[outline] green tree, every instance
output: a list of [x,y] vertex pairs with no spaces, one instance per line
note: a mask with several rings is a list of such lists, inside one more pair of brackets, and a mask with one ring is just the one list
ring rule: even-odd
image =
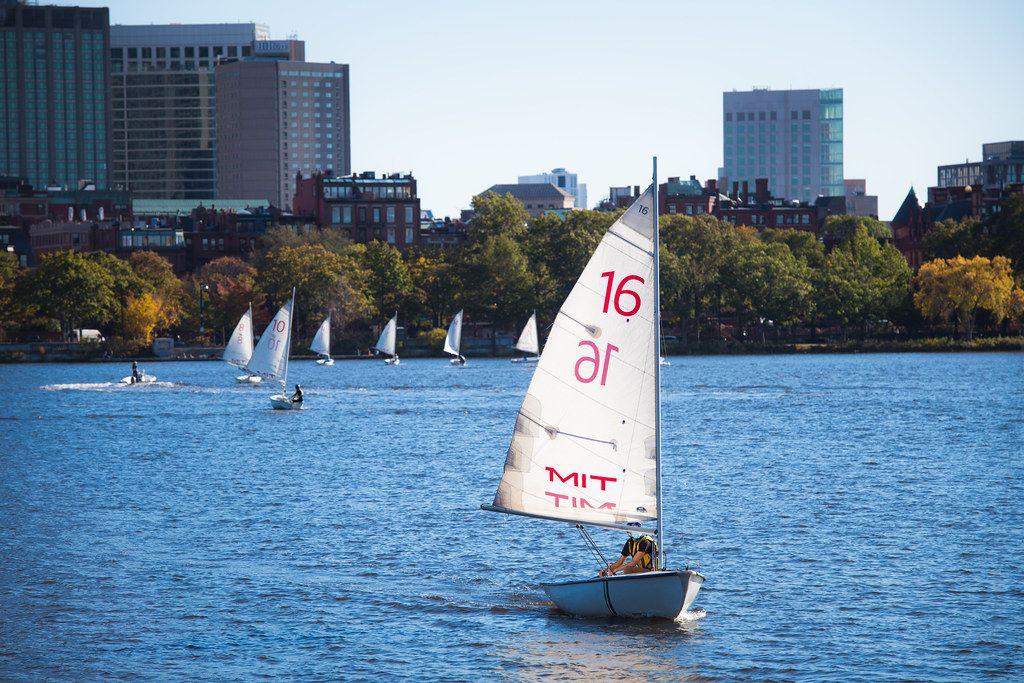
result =
[[1015,194],[1001,204],[998,211],[991,214],[985,223],[985,229],[990,234],[991,244],[988,255],[993,256],[1000,255],[1009,258],[1014,269],[1018,276],[1024,276],[1024,194]]
[[782,326],[794,324],[808,313],[812,295],[811,272],[807,265],[796,258],[785,243],[769,243],[754,240],[741,243],[723,266],[723,280],[726,287],[726,300],[736,308],[737,312],[758,321],[762,343],[765,336],[765,325]]
[[532,270],[534,285],[534,299],[545,314],[551,315],[558,309],[579,277],[604,235],[622,212],[608,213],[586,210],[569,212],[564,217],[554,213],[530,218],[524,244],[524,248]]
[[322,245],[314,244],[295,247],[281,247],[265,255],[258,279],[259,287],[267,296],[272,309],[276,309],[290,298],[293,286],[296,291],[296,310],[294,314],[299,337],[311,332],[311,326],[319,323],[329,312],[335,325],[340,329],[355,319],[364,319],[371,310],[366,295],[365,273],[355,259],[329,251]]
[[490,192],[472,198],[472,207],[474,215],[468,226],[467,236],[472,243],[481,244],[489,237],[503,235],[518,239],[525,233],[529,215],[522,203],[509,194],[501,195]]
[[936,259],[922,264],[917,274],[914,300],[924,316],[946,320],[954,317],[958,325],[963,324],[968,340],[973,337],[977,313],[983,310],[989,312],[997,323],[1015,310],[1014,283],[1009,259],[1002,256],[988,258],[979,256],[969,259],[958,256],[951,259]]
[[366,291],[374,309],[372,314],[375,318],[379,318],[401,308],[412,301],[414,292],[409,269],[398,249],[382,241],[375,240],[366,245],[360,256],[359,260],[366,275]]
[[458,270],[453,267],[452,252],[445,250],[433,250],[419,252],[410,262],[408,267],[416,299],[421,302],[431,326],[438,327],[456,310],[455,303],[464,289]]
[[22,314],[21,303],[17,294],[17,282],[21,274],[17,257],[14,253],[3,251],[0,254],[0,330],[5,330],[20,319]]
[[222,339],[229,333],[250,304],[253,304],[254,325],[267,322],[270,316],[262,307],[264,297],[256,284],[257,272],[254,266],[238,258],[225,256],[208,262],[196,273],[186,278],[183,291],[184,314],[182,322],[191,332],[199,331],[199,287],[206,284],[207,289],[203,291],[204,310],[203,317],[204,325],[219,331]]
[[346,233],[341,230],[333,228],[319,228],[313,225],[297,226],[284,226],[276,225],[270,227],[260,239],[261,255],[280,249],[282,247],[298,247],[308,245],[319,245],[330,251],[337,253],[344,253],[352,243]]
[[88,326],[98,326],[110,321],[119,308],[114,277],[94,258],[75,252],[55,252],[44,256],[36,269],[20,281],[22,299],[37,309],[41,315],[58,320],[65,339],[74,329]]
[[867,226],[858,225],[852,236],[829,253],[819,277],[820,302],[825,312],[844,324],[859,324],[865,335],[869,322],[890,318],[891,312],[898,308],[905,297],[910,281],[911,271],[906,261],[897,249],[890,244],[882,244],[869,233]]
[[922,246],[925,259],[929,260],[937,258],[949,259],[958,256],[970,257],[984,253],[988,253],[990,247],[986,244],[987,240],[981,229],[980,221],[975,218],[966,218],[958,221],[949,219],[937,222],[922,238]]
[[808,231],[789,228],[767,228],[760,235],[765,242],[786,244],[795,257],[813,269],[818,269],[823,266],[825,259],[825,249],[823,243],[812,233]]
[[890,227],[877,219],[867,216],[842,215],[838,216],[828,216],[822,229],[821,235],[824,241],[831,244],[837,244],[845,242],[852,238],[859,228],[864,228],[868,235],[879,241],[891,240],[893,236]]
[[512,326],[519,322],[534,305],[533,292],[533,278],[528,259],[517,241],[508,235],[497,235],[488,238],[465,261],[462,268],[465,286],[464,301],[470,316],[478,320],[486,320],[500,327]]

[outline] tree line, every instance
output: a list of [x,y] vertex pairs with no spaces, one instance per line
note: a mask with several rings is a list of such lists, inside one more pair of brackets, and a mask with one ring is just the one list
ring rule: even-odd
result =
[[[129,351],[147,345],[156,334],[212,344],[220,344],[252,301],[258,330],[296,288],[296,338],[308,340],[323,317],[331,313],[341,353],[368,348],[379,325],[397,311],[409,334],[439,346],[447,318],[464,307],[468,321],[487,324],[487,330],[515,331],[535,309],[542,319],[550,322],[617,213],[582,211],[533,217],[512,197],[489,194],[473,199],[474,217],[463,245],[446,249],[417,248],[403,253],[385,243],[354,244],[332,229],[273,228],[264,235],[260,250],[248,261],[225,256],[179,278],[167,260],[153,251],[134,252],[125,260],[109,254],[63,252],[45,256],[33,270],[19,269],[11,254],[0,254],[0,327],[21,337],[32,330],[67,336],[76,328],[99,328]],[[989,221],[942,222],[924,240],[930,259],[914,277],[883,223],[867,217],[828,217],[824,230],[832,249],[810,232],[791,229],[754,230],[705,216],[662,216],[662,295],[666,334],[677,336],[680,344],[736,342],[892,333],[974,335],[976,331],[999,332],[1024,317],[1021,277],[1024,266],[1024,198],[1015,198]]]

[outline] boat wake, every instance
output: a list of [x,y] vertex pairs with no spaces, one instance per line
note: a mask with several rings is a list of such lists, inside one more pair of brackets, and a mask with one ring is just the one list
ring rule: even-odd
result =
[[163,388],[170,388],[178,386],[174,382],[162,381],[156,381],[133,385],[116,382],[76,383],[70,383],[43,385],[39,388],[44,391],[104,391],[150,388],[158,387]]
[[704,618],[707,616],[706,610],[701,609],[682,612],[679,616],[676,617],[675,621],[681,623],[692,623]]

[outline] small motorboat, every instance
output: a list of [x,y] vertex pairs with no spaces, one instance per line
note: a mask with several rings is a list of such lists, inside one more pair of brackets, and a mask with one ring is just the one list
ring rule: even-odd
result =
[[649,617],[675,619],[692,605],[705,579],[703,575],[693,570],[659,571],[603,577],[556,583],[542,583],[541,587],[558,608],[567,613],[585,617],[625,617],[636,618]]
[[133,377],[130,375],[121,379],[119,383],[121,384],[130,385],[147,384],[156,382],[157,380],[156,376],[148,374],[141,371],[139,377],[133,381]]

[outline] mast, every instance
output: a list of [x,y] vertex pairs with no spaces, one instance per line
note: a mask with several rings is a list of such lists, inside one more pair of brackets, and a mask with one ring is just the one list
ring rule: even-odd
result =
[[[250,353],[249,352],[250,359],[253,354],[255,349],[254,328],[254,320],[252,312],[251,300],[248,307],[249,315],[249,343]],[[245,363],[248,364],[248,358]]]
[[660,288],[659,219],[659,192],[657,168],[657,156],[653,160],[653,191],[652,195],[654,270],[653,284],[654,292],[654,364],[655,404],[655,436],[656,486],[658,499],[657,506],[658,569],[665,570],[665,547],[664,524],[666,505],[663,497],[661,451],[661,416],[660,393],[661,321]]
[[289,358],[290,354],[291,340],[293,325],[293,320],[295,316],[294,310],[295,292],[295,288],[293,287],[289,317],[289,326],[284,357],[284,371],[282,381],[282,395],[286,395]]
[[392,358],[397,358],[397,320],[398,312],[396,309],[394,316],[395,325],[394,328],[394,337],[392,353]]

